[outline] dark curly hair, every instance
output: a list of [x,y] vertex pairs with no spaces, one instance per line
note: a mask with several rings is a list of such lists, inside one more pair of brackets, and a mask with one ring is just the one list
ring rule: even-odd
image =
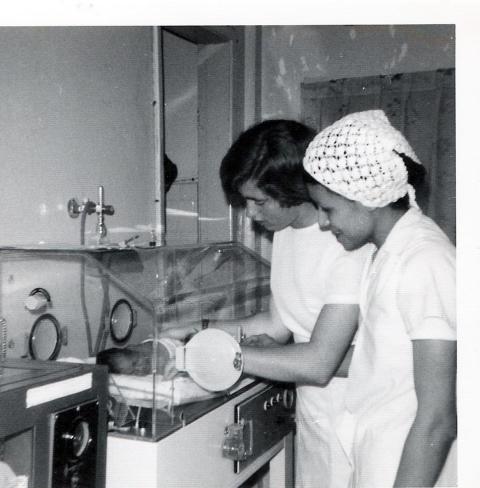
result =
[[264,121],[248,129],[240,135],[230,148],[220,164],[220,176],[227,202],[233,206],[245,206],[245,200],[240,191],[243,184],[251,179],[261,191],[278,201],[281,206],[286,207],[296,206],[310,201],[303,179],[303,170],[302,161],[308,145],[316,133],[313,129],[301,123],[291,120],[276,119]]
[[[396,153],[401,157],[405,164],[408,175],[408,183],[412,185],[415,190],[417,203],[421,207],[425,206],[428,198],[429,190],[428,184],[426,180],[426,170],[424,166],[416,162],[404,153]],[[410,203],[408,194],[407,194],[398,200],[390,204],[391,207],[402,210],[408,210]]]

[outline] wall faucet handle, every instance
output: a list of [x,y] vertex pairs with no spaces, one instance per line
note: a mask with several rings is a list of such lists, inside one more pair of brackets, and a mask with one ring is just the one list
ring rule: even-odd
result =
[[109,215],[113,215],[114,213],[114,207],[111,205],[105,205],[103,208],[103,210],[104,214]]
[[96,211],[99,214],[113,215],[114,213],[114,207],[110,205],[105,205],[104,200],[105,202],[104,195],[104,187],[101,185],[99,185],[98,190],[98,202],[97,206]]
[[71,218],[76,218],[79,216],[80,212],[80,206],[78,202],[75,198],[71,198],[68,202],[67,205],[67,209],[68,213]]
[[98,188],[98,205],[102,207],[104,206],[104,187],[101,185],[99,185]]
[[96,204],[93,211],[97,213],[99,217],[103,218],[104,215],[113,215],[114,213],[114,207],[111,205],[104,205]]
[[69,216],[73,218],[77,218],[82,212],[86,212],[87,214],[91,214],[95,212],[95,203],[87,199],[85,199],[81,205],[74,197],[68,201],[67,205],[67,209]]

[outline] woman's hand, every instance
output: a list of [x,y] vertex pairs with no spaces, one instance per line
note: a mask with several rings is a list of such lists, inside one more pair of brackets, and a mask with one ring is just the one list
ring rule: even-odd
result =
[[175,358],[170,358],[166,363],[164,367],[163,375],[163,379],[165,380],[169,380],[173,378],[178,374],[178,370],[175,367]]
[[269,347],[280,346],[281,344],[273,339],[272,337],[266,334],[260,334],[258,335],[254,335],[244,338],[241,343],[243,345],[257,347]]
[[175,325],[164,329],[157,334],[157,338],[170,338],[178,340],[184,342],[189,339],[200,330],[201,326],[198,324],[189,324],[185,325]]

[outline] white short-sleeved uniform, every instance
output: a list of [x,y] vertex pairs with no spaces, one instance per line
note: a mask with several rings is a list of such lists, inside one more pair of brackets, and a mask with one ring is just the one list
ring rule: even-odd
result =
[[418,210],[410,209],[395,225],[373,261],[369,259],[362,282],[360,309],[361,319],[349,373],[346,401],[347,412],[339,424],[339,434],[353,463],[354,473],[351,485],[356,488],[383,488],[393,486],[405,440],[416,414],[417,403],[414,385],[412,340],[425,339],[456,340],[455,273],[455,248],[437,225]]
[[[321,232],[317,224],[305,228],[297,229],[289,227],[275,233],[272,247],[271,286],[274,304],[284,325],[292,332],[295,342],[308,342],[322,307],[326,304],[357,304],[359,299],[360,281],[365,261],[368,254],[365,249],[353,252],[346,252],[331,232]],[[333,422],[336,416],[343,408],[345,379],[334,378],[327,387],[305,386],[297,385],[297,396],[296,419],[297,425],[296,448],[296,488],[346,488],[351,469],[333,428]]]

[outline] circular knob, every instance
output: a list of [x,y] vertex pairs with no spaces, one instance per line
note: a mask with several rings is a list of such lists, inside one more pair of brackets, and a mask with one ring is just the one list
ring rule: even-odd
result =
[[92,439],[89,425],[87,421],[80,418],[75,421],[70,430],[61,435],[64,440],[71,456],[74,458],[78,458],[82,456],[86,450]]
[[80,207],[76,199],[74,198],[73,198],[68,201],[67,206],[68,213],[71,218],[77,218],[79,215],[80,211]]
[[31,311],[37,311],[41,309],[46,306],[49,301],[50,303],[50,297],[47,291],[40,288],[38,288],[31,291],[29,296],[25,299],[24,304],[27,309]]

